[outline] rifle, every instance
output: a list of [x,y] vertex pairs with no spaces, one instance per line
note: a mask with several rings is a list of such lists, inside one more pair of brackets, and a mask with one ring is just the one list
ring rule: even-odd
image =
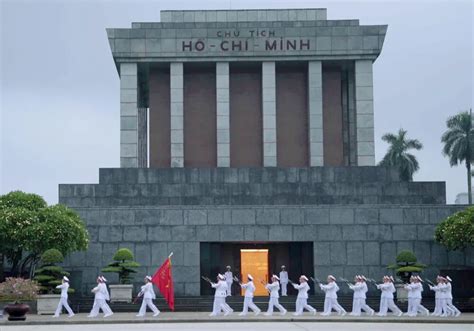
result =
[[318,278],[312,277],[310,277],[311,280],[316,284],[322,283],[321,282]]
[[212,282],[208,277],[202,276],[201,277],[202,279],[210,284],[212,284]]
[[238,283],[240,284],[238,285],[242,285],[242,283],[235,275],[233,278],[233,281],[237,282]]
[[342,282],[347,283],[345,284],[349,286],[353,285],[351,282],[348,282],[350,281],[342,277],[339,278],[340,282]]

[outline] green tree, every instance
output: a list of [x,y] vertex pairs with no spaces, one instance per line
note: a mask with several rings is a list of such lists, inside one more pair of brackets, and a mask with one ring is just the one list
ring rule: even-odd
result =
[[421,273],[427,266],[424,264],[417,262],[417,259],[413,252],[407,250],[403,250],[396,256],[396,263],[390,265],[386,267],[395,271],[397,276],[401,277],[401,278],[405,283],[408,282],[410,278],[413,273]]
[[448,118],[446,122],[448,130],[444,132],[441,138],[442,143],[444,143],[443,152],[444,155],[449,157],[449,162],[451,167],[456,166],[464,162],[467,170],[468,196],[468,203],[472,204],[471,172],[471,165],[474,160],[474,127],[472,121],[472,110],[469,112],[462,112]]
[[34,273],[35,268],[40,259],[41,254],[48,249],[55,248],[65,255],[77,250],[86,250],[88,245],[88,233],[83,222],[75,211],[62,205],[47,206],[46,202],[38,195],[16,191],[0,196],[0,250],[1,258],[6,257],[12,268],[12,275],[21,275],[28,270],[31,277]]
[[399,171],[400,177],[402,180],[411,181],[413,180],[413,174],[419,170],[419,164],[416,158],[413,154],[407,152],[412,149],[421,150],[423,147],[422,143],[416,139],[407,139],[407,130],[400,129],[397,134],[387,133],[382,136],[382,140],[389,144],[388,150],[379,165],[384,166],[396,167]]
[[107,267],[102,269],[103,272],[108,273],[117,273],[119,277],[119,284],[130,284],[133,278],[132,274],[137,272],[135,269],[141,265],[134,261],[134,255],[129,249],[125,248],[121,248],[114,254],[113,258],[113,262],[109,263]]
[[468,247],[474,246],[474,207],[469,207],[450,216],[437,225],[435,232],[435,241],[446,247],[449,250],[462,250]]

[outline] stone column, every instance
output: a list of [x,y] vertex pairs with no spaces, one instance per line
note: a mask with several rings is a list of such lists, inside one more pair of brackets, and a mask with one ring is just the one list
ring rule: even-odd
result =
[[121,63],[120,66],[120,166],[124,168],[131,167],[138,167],[138,122],[137,103],[138,99],[137,86],[137,63]]
[[230,118],[229,95],[229,62],[216,62],[216,96],[217,114],[216,118],[217,122],[217,167],[230,167]]
[[372,60],[355,60],[355,94],[356,114],[357,136],[357,166],[375,166],[374,134],[374,121],[373,98],[373,85]]
[[262,62],[262,99],[263,121],[263,167],[273,167],[277,166],[277,152],[276,129],[276,87],[275,66],[275,62]]
[[138,107],[138,119],[137,117],[138,130],[137,132],[138,142],[137,146],[138,150],[137,157],[138,155],[138,168],[148,168],[148,149],[147,145],[148,139],[147,133],[148,125],[148,109],[143,107]]
[[308,64],[308,88],[309,122],[309,140],[310,166],[324,166],[323,132],[323,114],[322,91],[322,65],[321,61],[310,61]]
[[183,73],[183,63],[170,63],[170,100],[171,122],[170,126],[171,136],[171,167],[184,167],[184,109],[184,88],[183,84],[184,80]]

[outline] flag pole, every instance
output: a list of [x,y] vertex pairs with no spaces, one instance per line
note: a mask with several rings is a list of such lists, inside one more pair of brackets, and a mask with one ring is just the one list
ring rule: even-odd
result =
[[173,256],[173,252],[171,252],[168,258],[168,259],[172,257]]

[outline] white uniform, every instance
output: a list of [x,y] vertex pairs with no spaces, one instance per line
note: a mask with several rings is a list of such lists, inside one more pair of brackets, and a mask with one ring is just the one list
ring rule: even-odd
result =
[[280,287],[278,281],[274,281],[273,283],[269,283],[264,287],[270,292],[270,296],[268,308],[267,312],[264,314],[267,316],[271,316],[273,313],[274,306],[275,307],[280,311],[281,315],[282,315],[286,314],[287,310],[280,304],[279,303],[279,294],[278,292]]
[[308,296],[308,292],[310,288],[309,284],[307,282],[303,282],[299,284],[293,284],[293,286],[297,291],[298,289],[298,293],[296,301],[296,310],[294,314],[295,315],[302,315],[304,310],[305,309],[309,311],[314,314],[316,313],[316,309],[308,304],[307,302]]
[[395,315],[400,316],[402,315],[402,311],[395,305],[393,298],[393,294],[396,290],[394,285],[390,282],[389,282],[377,285],[377,288],[381,290],[381,295],[380,306],[378,316],[386,316],[387,314],[388,309],[390,309]]
[[248,312],[248,308],[250,308],[256,315],[260,313],[261,311],[253,302],[254,293],[256,289],[254,284],[253,281],[250,281],[246,283],[242,283],[241,286],[245,291],[243,309],[241,313],[238,315],[243,316],[245,316]]
[[110,308],[106,302],[106,300],[110,300],[109,294],[106,286],[104,283],[100,283],[91,291],[96,294],[95,295],[93,306],[91,311],[88,317],[94,317],[98,316],[100,308],[104,312],[104,317],[109,316],[113,314]]
[[435,292],[435,308],[432,314],[430,315],[435,316],[440,316],[442,313],[442,306],[440,298],[441,291],[440,286],[443,283],[438,283],[438,285],[429,287],[430,289],[431,290]]
[[154,305],[153,300],[156,299],[156,295],[153,288],[153,283],[149,282],[142,286],[141,285],[141,290],[138,296],[142,295],[143,299],[139,312],[137,316],[144,316],[146,313],[147,306],[148,307],[153,311],[154,315],[155,316],[159,314],[160,312],[156,306]]
[[59,316],[62,311],[63,306],[67,311],[70,317],[74,316],[74,314],[68,303],[68,294],[69,284],[68,282],[64,282],[63,284],[56,286],[57,289],[61,289],[61,297],[54,315],[54,317],[59,317]]
[[352,311],[350,315],[355,316],[360,316],[363,309],[367,314],[372,315],[374,314],[374,310],[366,304],[366,294],[368,291],[367,283],[360,281],[352,285],[348,286],[354,291],[353,300],[353,306]]
[[225,280],[227,284],[227,296],[231,296],[231,292],[233,280],[233,273],[230,271],[226,271],[224,275],[225,276]]
[[457,307],[455,307],[453,303],[452,288],[451,281],[444,285],[446,285],[446,304],[447,308],[452,310],[453,311],[455,316],[458,317],[461,313]]
[[429,316],[429,311],[425,307],[421,305],[421,301],[422,297],[421,293],[423,290],[422,283],[413,282],[405,286],[408,291],[408,309],[406,315],[413,317],[417,316],[418,311],[426,316]]
[[330,282],[326,285],[320,284],[320,288],[325,292],[324,311],[321,315],[326,316],[330,315],[332,310],[333,309],[338,312],[339,315],[343,315],[347,313],[346,312],[342,306],[338,303],[337,298],[337,292],[339,289],[338,285],[333,281],[334,282]]
[[435,291],[435,301],[439,304],[435,306],[435,313],[434,311],[435,316],[437,316],[446,317],[450,315],[454,315],[454,310],[450,309],[447,304],[449,299],[448,288],[447,284],[442,283],[438,283],[438,285],[434,287],[429,288]]
[[287,271],[283,270],[279,273],[279,275],[281,288],[281,292],[282,296],[287,296],[287,285],[289,280]]
[[226,304],[225,299],[227,295],[227,285],[226,281],[222,280],[221,280],[217,282],[219,283],[213,283],[211,284],[212,288],[215,288],[215,293],[212,313],[208,316],[216,316],[220,314],[222,310],[226,316],[227,315],[233,311],[230,307]]

